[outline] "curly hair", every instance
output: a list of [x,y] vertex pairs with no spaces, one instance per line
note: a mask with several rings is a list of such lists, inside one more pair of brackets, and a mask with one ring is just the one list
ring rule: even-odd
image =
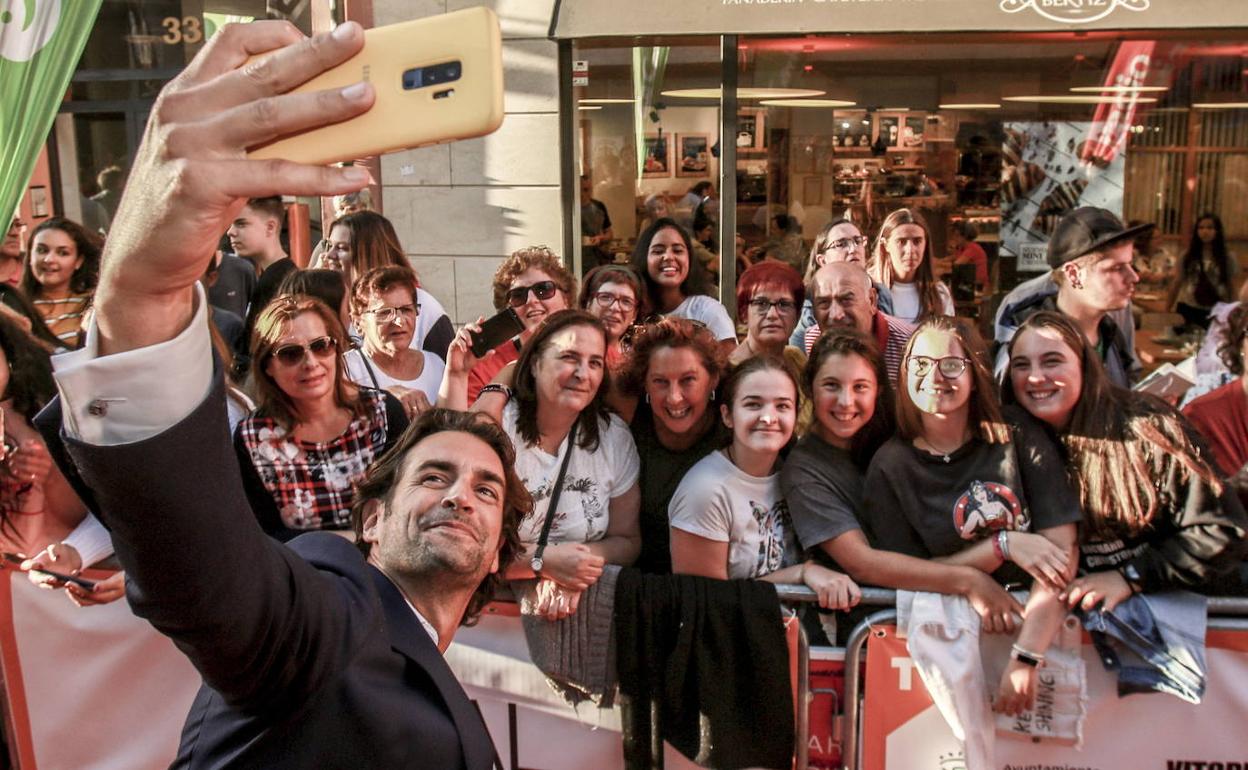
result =
[[364,407],[356,386],[347,379],[342,357],[349,346],[345,330],[336,312],[317,299],[307,295],[282,295],[273,299],[259,314],[252,332],[250,348],[255,391],[258,411],[275,419],[288,430],[298,423],[298,413],[295,403],[277,384],[267,371],[267,364],[278,346],[278,342],[290,323],[301,314],[312,313],[321,318],[329,335],[335,342],[334,398],[337,405],[348,409],[354,414],[361,414]]
[[1237,376],[1242,376],[1245,370],[1243,356],[1243,345],[1245,338],[1248,334],[1248,307],[1241,303],[1227,315],[1225,331],[1222,339],[1217,348],[1218,356],[1231,373]]
[[416,301],[419,282],[415,272],[408,266],[387,266],[372,269],[360,275],[352,288],[351,303],[352,315],[358,317],[364,313],[374,295],[381,295],[395,288],[404,288],[408,290],[412,298]]
[[577,326],[585,326],[598,330],[604,341],[604,364],[602,380],[590,403],[582,410],[577,420],[578,430],[577,445],[589,452],[598,450],[603,425],[609,422],[610,410],[604,398],[610,389],[610,372],[605,366],[605,347],[606,333],[601,320],[586,311],[575,309],[567,309],[551,314],[521,351],[515,370],[514,396],[517,407],[517,430],[520,439],[530,445],[536,444],[540,438],[537,423],[538,398],[535,365],[549,345],[552,337],[564,329]]
[[356,485],[351,517],[357,548],[368,558],[372,546],[363,540],[363,528],[368,504],[375,500],[384,501],[388,507],[394,502],[405,459],[409,452],[428,436],[448,431],[465,433],[486,443],[499,458],[504,474],[504,490],[502,524],[498,546],[500,570],[487,574],[472,596],[460,621],[461,625],[473,625],[482,610],[491,600],[497,589],[507,581],[503,577],[506,567],[523,551],[519,530],[522,520],[532,512],[533,500],[515,470],[515,452],[512,442],[499,426],[483,414],[435,408],[425,412],[408,428],[394,446],[369,468],[363,480]]
[[802,385],[805,396],[813,401],[816,377],[827,359],[834,355],[857,356],[867,363],[876,377],[877,391],[873,416],[851,439],[850,454],[856,465],[865,470],[875,453],[895,432],[895,398],[884,358],[873,337],[856,329],[841,327],[833,327],[821,335],[812,348],[802,373]]
[[497,269],[493,278],[493,301],[495,309],[500,311],[507,307],[507,294],[513,282],[519,275],[532,268],[540,269],[552,280],[563,295],[567,306],[572,308],[576,296],[577,280],[553,251],[545,246],[530,246],[513,252]]
[[713,381],[717,381],[728,368],[727,357],[711,332],[703,325],[689,319],[666,317],[656,322],[638,327],[631,341],[631,351],[625,364],[617,374],[621,391],[634,398],[642,398],[645,394],[645,385],[653,353],[662,348],[689,348],[697,354],[704,368]]
[[42,287],[33,274],[34,242],[38,235],[45,231],[56,230],[63,232],[74,242],[77,253],[83,262],[74,271],[70,280],[70,291],[76,294],[84,294],[94,291],[98,282],[100,261],[103,244],[102,239],[78,223],[63,217],[52,217],[42,222],[31,231],[26,248],[27,258],[24,265],[20,286],[21,290],[32,299],[40,296]]

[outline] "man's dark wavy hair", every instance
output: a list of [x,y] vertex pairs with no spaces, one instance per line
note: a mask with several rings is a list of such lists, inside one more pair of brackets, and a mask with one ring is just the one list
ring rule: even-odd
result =
[[491,601],[497,588],[506,582],[503,576],[506,568],[522,551],[519,530],[521,521],[532,512],[532,498],[515,471],[515,453],[511,440],[499,426],[483,414],[431,408],[412,423],[395,445],[370,467],[363,481],[357,485],[351,515],[357,548],[367,557],[372,547],[362,537],[366,506],[370,501],[381,500],[389,505],[402,472],[403,463],[409,451],[427,437],[445,431],[455,431],[468,434],[485,442],[498,456],[503,469],[505,487],[503,503],[502,529],[499,542],[499,570],[486,576],[471,598],[460,625],[473,625],[484,607]]

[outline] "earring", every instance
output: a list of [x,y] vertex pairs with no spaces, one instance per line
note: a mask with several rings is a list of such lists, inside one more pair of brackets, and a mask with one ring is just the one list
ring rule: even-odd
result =
[[647,391],[644,396],[645,403],[648,405],[650,404],[650,397]]
[[715,402],[716,400],[716,393],[715,389],[712,389],[712,390],[709,397],[709,401],[711,402]]

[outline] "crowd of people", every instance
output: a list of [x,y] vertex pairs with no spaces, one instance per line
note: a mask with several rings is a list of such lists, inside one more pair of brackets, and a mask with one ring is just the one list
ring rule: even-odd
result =
[[[1035,672],[1068,609],[1112,608],[1132,595],[1176,588],[1239,593],[1248,539],[1247,309],[1224,316],[1219,353],[1234,380],[1179,410],[1130,388],[1139,368],[1122,315],[1138,281],[1132,244],[1148,230],[1095,208],[1078,208],[1059,221],[1047,252],[1051,271],[1006,297],[991,349],[932,272],[931,231],[918,211],[895,210],[873,235],[848,220],[832,221],[817,238],[804,273],[783,259],[758,260],[736,284],[736,321],[716,299],[691,232],[657,206],[628,264],[600,264],[579,281],[555,252],[535,245],[504,258],[491,286],[495,309],[514,312],[523,330],[491,351],[473,350],[483,317],[457,330],[410,265],[392,224],[362,196],[346,197],[306,270],[282,249],[282,200],[180,188],[151,206],[152,228],[135,213],[159,185],[146,183],[117,211],[123,238],[101,278],[101,241],[80,224],[53,217],[29,232],[15,219],[4,241],[0,361],[5,456],[0,483],[0,539],[37,581],[87,605],[117,600],[128,579],[121,571],[91,589],[55,577],[106,563],[114,545],[136,584],[131,603],[194,660],[207,686],[197,702],[206,742],[224,757],[275,757],[291,748],[281,727],[313,701],[326,724],[344,717],[336,702],[369,702],[331,672],[351,669],[367,692],[402,681],[389,643],[361,637],[382,624],[424,629],[439,651],[479,611],[496,581],[536,581],[540,615],[565,619],[611,564],[648,572],[807,585],[826,618],[856,607],[864,584],[965,596],[988,632],[1017,633],[1016,654],[998,684],[997,710],[1017,714],[1035,694]],[[1229,297],[1235,273],[1217,218],[1203,217],[1182,268],[1185,315]],[[448,766],[484,766],[466,699],[424,647],[409,653],[430,671],[448,724]],[[295,42],[289,29],[252,25],[219,35],[203,54],[210,60]],[[392,750],[383,704],[372,701],[375,720],[350,743],[318,749],[352,759]],[[167,132],[201,132],[186,151],[227,140],[170,98],[153,115]],[[105,372],[131,399],[83,398],[80,371]],[[343,60],[362,45],[359,27],[343,24],[321,54]],[[91,420],[170,401],[170,407],[102,432]],[[367,87],[325,113],[332,121],[367,108]],[[60,384],[64,411],[47,428],[34,419]],[[139,179],[159,179],[170,161],[142,152]],[[228,67],[203,66],[175,89],[228,77]],[[176,462],[170,451],[192,445],[206,453],[203,469]],[[339,169],[319,185],[358,190],[364,179]],[[272,191],[267,167],[248,166],[247,186]],[[211,336],[220,387],[195,346]],[[218,543],[219,568],[204,570],[197,548]],[[415,498],[430,498],[408,520],[392,512]],[[319,653],[307,667],[286,665],[308,645]],[[225,238],[205,271],[198,247]],[[154,527],[136,509],[169,505]],[[102,288],[98,309],[108,324],[90,320],[97,280]],[[1025,608],[1006,589],[1031,586]],[[214,207],[228,222],[187,216]],[[235,452],[223,445],[226,404]],[[611,237],[605,212],[593,235]],[[315,699],[328,686],[342,697]]]
[[[231,429],[247,500],[263,531],[282,541],[313,529],[351,537],[355,488],[415,418],[437,406],[483,412],[516,446],[515,469],[539,511],[520,530],[522,553],[503,570],[508,579],[539,579],[545,615],[567,617],[606,564],[727,579],[746,578],[808,585],[826,611],[852,608],[863,584],[961,594],[970,599],[990,631],[1022,630],[1020,645],[1041,657],[1066,606],[1114,605],[1132,593],[1178,586],[1238,591],[1237,567],[1244,556],[1248,391],[1239,379],[1190,406],[1190,421],[1169,405],[1128,390],[1135,359],[1112,315],[1129,304],[1135,281],[1131,246],[1141,231],[1096,208],[1076,210],[1060,224],[1048,252],[1053,274],[1004,308],[995,358],[972,322],[954,317],[948,289],[931,274],[930,232],[920,213],[902,209],[889,216],[872,242],[853,221],[832,221],[816,241],[805,276],[782,260],[762,259],[739,276],[735,322],[716,299],[684,226],[660,216],[644,230],[630,264],[600,264],[579,283],[557,255],[543,246],[517,250],[497,268],[493,288],[495,306],[516,312],[524,331],[483,356],[472,353],[481,318],[456,333],[438,301],[422,289],[389,220],[355,201],[332,223],[309,268],[300,270],[282,249],[280,200],[250,200],[225,234],[237,254],[219,253],[203,279],[230,384]],[[5,398],[7,461],[3,519],[6,550],[38,555],[30,564],[74,572],[108,554],[95,520],[56,471],[29,421],[52,394],[50,355],[78,345],[98,268],[100,242],[72,221],[51,218],[33,229],[21,251],[23,270],[0,325],[9,371]],[[1231,313],[1222,352],[1229,372],[1242,374],[1248,311]],[[1015,710],[1032,686],[1015,666],[1002,682],[1002,700]],[[95,593],[66,588],[82,604],[119,598],[122,576]],[[1003,589],[1026,582],[1034,589],[1024,610]],[[241,256],[246,278],[222,280],[220,268]],[[1221,240],[1208,251],[1221,276]]]

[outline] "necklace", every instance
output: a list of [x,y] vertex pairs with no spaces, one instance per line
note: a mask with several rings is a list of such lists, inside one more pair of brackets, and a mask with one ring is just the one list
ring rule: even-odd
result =
[[957,446],[946,451],[938,448],[928,440],[919,436],[916,440],[916,446],[921,442],[922,446],[917,447],[929,453],[939,457],[947,464],[951,462],[951,455],[963,446],[965,442],[961,443]]

